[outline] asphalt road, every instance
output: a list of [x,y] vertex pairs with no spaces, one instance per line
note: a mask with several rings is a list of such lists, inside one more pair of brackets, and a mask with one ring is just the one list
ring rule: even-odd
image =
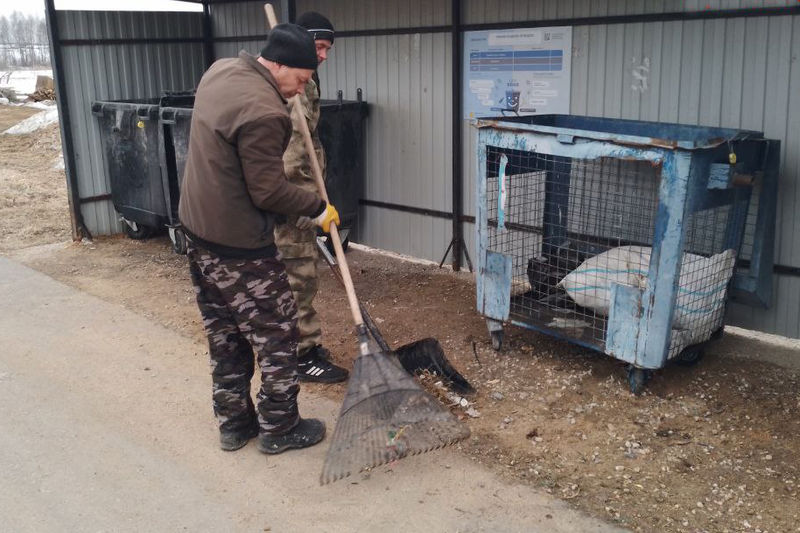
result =
[[[328,441],[315,447],[266,458],[252,444],[232,454],[219,451],[211,407],[209,370],[205,347],[128,310],[76,290],[0,256],[0,509],[0,531],[26,532],[73,531],[383,531],[469,532],[476,531],[618,531],[527,486],[504,484],[491,473],[451,449],[408,458],[388,467],[325,486],[317,484]],[[301,414],[326,419],[330,436],[339,406],[327,399],[302,392]]]

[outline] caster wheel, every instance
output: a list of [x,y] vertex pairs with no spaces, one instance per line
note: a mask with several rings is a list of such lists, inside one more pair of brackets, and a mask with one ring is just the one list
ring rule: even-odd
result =
[[695,365],[704,357],[705,353],[704,348],[697,346],[693,347],[689,347],[683,350],[674,360],[677,365],[684,366],[691,366]]
[[643,391],[647,383],[651,379],[652,371],[631,366],[628,369],[628,375],[627,375],[630,392],[637,395]]
[[169,230],[170,237],[172,244],[172,248],[174,252],[180,255],[185,255],[187,252],[188,244],[187,239],[185,234],[182,230],[178,228],[174,228]]
[[490,333],[491,337],[492,346],[494,350],[499,351],[502,349],[503,342],[504,338],[504,333],[501,329],[500,331],[494,331]]
[[154,228],[122,218],[124,232],[130,239],[139,240],[145,239],[151,236]]

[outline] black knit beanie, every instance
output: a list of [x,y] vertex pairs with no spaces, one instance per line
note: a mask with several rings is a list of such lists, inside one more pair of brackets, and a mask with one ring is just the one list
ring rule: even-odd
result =
[[261,52],[261,56],[265,59],[288,67],[313,70],[317,68],[318,62],[314,40],[306,29],[294,24],[283,23],[275,26],[269,33],[266,44]]
[[331,22],[324,16],[316,12],[305,12],[296,19],[296,24],[308,30],[315,40],[328,40],[332,45],[334,41],[334,28]]

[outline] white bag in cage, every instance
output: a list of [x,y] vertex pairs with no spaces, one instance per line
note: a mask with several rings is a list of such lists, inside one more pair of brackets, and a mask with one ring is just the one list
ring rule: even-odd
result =
[[[639,246],[624,246],[612,249],[588,259],[561,280],[558,285],[564,288],[572,300],[580,306],[592,309],[603,315],[608,315],[610,304],[610,289],[612,282],[645,289],[652,248]],[[728,284],[732,276],[735,262],[735,251],[731,249],[707,258],[689,253],[683,253],[678,295],[672,328],[686,329],[721,321]]]

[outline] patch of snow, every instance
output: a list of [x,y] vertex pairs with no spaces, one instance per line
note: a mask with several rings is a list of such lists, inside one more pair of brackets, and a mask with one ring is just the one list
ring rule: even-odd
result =
[[65,164],[64,160],[63,153],[62,153],[54,159],[54,162],[52,166],[52,169],[57,170],[65,170]]
[[40,102],[28,102],[24,104],[25,107],[29,107],[37,109],[47,110],[52,109],[55,105],[55,101],[51,100],[45,100]]
[[10,103],[8,99],[3,97],[0,97],[0,105],[7,105]]
[[26,134],[34,132],[42,128],[58,121],[58,111],[56,107],[40,112],[22,121],[3,132],[3,134]]
[[21,99],[35,91],[36,85],[36,80],[38,75],[54,76],[52,70],[24,70],[0,71],[0,86],[13,88],[17,94]]

